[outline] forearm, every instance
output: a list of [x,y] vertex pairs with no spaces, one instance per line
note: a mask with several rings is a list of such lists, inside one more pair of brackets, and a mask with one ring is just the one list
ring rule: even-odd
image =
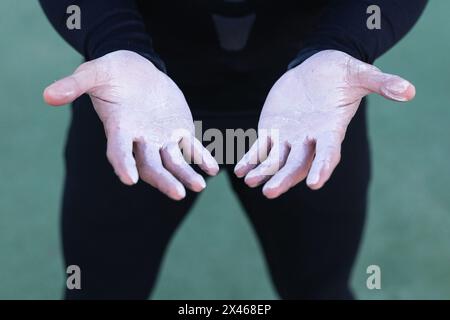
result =
[[[344,52],[355,58],[368,63],[372,63],[404,37],[412,28],[419,18],[425,7],[428,0],[331,0],[326,6],[315,29],[307,38],[304,43],[304,47],[290,65],[290,69],[299,64],[318,51],[330,49]],[[369,29],[367,25],[368,14],[366,9],[371,5],[376,5],[381,9],[381,29]]]
[[[135,52],[147,58],[161,70],[165,70],[164,64],[154,51],[152,47],[152,41],[150,36],[145,29],[145,25],[139,12],[133,0],[98,0],[94,1],[78,0],[40,0],[40,3],[49,20],[61,36],[73,47],[88,60],[91,60],[102,56],[108,53],[119,50],[127,50]],[[67,27],[66,22],[70,15],[66,12],[68,7],[72,5],[77,5],[81,11],[81,28],[72,30]]]

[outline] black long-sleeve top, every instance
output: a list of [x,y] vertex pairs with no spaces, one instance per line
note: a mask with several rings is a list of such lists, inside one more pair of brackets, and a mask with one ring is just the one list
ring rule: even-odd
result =
[[[189,103],[197,108],[234,110],[253,109],[261,106],[271,86],[289,68],[297,65],[316,52],[325,49],[333,49],[343,51],[360,60],[371,63],[398,42],[415,24],[425,7],[428,0],[170,0],[39,0],[48,18],[61,36],[88,60],[94,59],[113,51],[124,49],[136,52],[149,59],[161,70],[168,73],[180,87],[185,94]],[[65,23],[70,15],[67,11],[69,5],[78,5],[81,11],[81,28],[70,30]],[[370,5],[378,5],[381,15],[381,29],[371,29],[367,28],[367,20],[371,14],[366,11]]]

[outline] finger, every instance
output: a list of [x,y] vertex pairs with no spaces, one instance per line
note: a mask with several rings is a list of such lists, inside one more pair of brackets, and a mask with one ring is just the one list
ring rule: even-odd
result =
[[357,70],[355,74],[358,85],[369,91],[366,93],[375,93],[392,100],[399,101],[409,101],[413,99],[415,95],[415,87],[408,81],[398,76],[381,72],[379,69],[371,65],[359,62],[356,68]]
[[107,138],[107,157],[109,161],[113,167],[116,174],[124,184],[128,185],[132,185],[138,182],[138,173],[135,160],[133,156],[133,141],[131,137],[123,134],[116,134],[109,134]]
[[262,163],[248,173],[245,178],[245,182],[248,186],[252,187],[256,187],[260,185],[266,181],[285,165],[286,160],[289,153],[289,148],[285,143],[281,144],[277,143],[272,147],[268,156]]
[[58,106],[70,103],[83,94],[88,92],[96,86],[97,73],[96,68],[96,61],[91,61],[83,64],[71,75],[55,82],[46,88],[43,94],[45,102],[54,106]]
[[327,182],[340,160],[341,154],[341,144],[342,140],[332,134],[328,134],[321,137],[316,140],[316,144],[315,157],[308,175],[307,184],[311,189],[315,190],[319,189]]
[[310,166],[313,155],[313,149],[311,143],[304,143],[297,145],[291,145],[290,152],[287,158],[286,163],[263,187],[263,193],[267,198],[272,199],[278,197],[303,180],[307,175],[308,170]]
[[192,161],[196,164],[206,173],[211,176],[215,176],[219,171],[219,166],[217,162],[208,150],[203,146],[201,142],[197,140],[194,136],[187,136],[183,137],[180,143],[184,155],[187,160]]
[[412,84],[398,76],[384,74],[387,76],[387,80],[384,81],[379,94],[391,100],[404,102],[414,99],[416,93],[416,89]]
[[205,181],[202,176],[197,173],[191,166],[187,164],[179,147],[178,143],[174,142],[169,143],[161,149],[161,156],[164,167],[183,183],[187,187],[192,191],[199,192],[204,189],[206,185]]
[[236,176],[240,178],[245,176],[251,170],[257,166],[260,162],[266,160],[270,146],[270,138],[266,135],[259,137],[254,143],[250,149],[243,157],[238,163],[235,167],[234,172]]
[[141,141],[137,143],[136,156],[140,178],[171,198],[175,200],[180,200],[184,198],[186,194],[186,192],[183,186],[163,165],[161,160],[160,149],[158,145],[146,143]]

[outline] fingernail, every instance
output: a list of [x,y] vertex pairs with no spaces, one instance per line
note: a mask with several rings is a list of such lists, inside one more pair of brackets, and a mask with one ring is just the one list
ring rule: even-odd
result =
[[185,187],[183,187],[179,185],[176,188],[177,194],[181,197],[179,198],[184,198],[186,194],[186,192],[184,188]]
[[212,169],[210,170],[212,175],[216,175],[219,171],[220,169],[218,164],[216,163],[215,162],[212,166]]
[[242,168],[243,167],[242,163],[239,163],[235,166],[234,171],[235,172],[236,172]]
[[320,176],[317,174],[315,174],[311,176],[308,176],[307,180],[307,184],[310,185],[314,185],[318,183],[320,179]]
[[272,199],[277,197],[276,190],[274,187],[268,186],[267,187],[267,183],[263,188],[263,195],[267,197],[265,198]]
[[397,80],[393,80],[387,83],[387,89],[393,93],[396,94],[400,94],[405,93],[408,88],[410,84],[406,81],[405,80],[401,80],[395,79]]
[[249,176],[247,175],[244,180],[244,181],[247,185],[248,187],[252,188],[256,187],[255,182],[256,181],[251,181],[251,178],[247,177]]
[[131,177],[133,184],[136,184],[138,182],[139,176],[137,171],[134,171],[131,176]]
[[206,187],[206,183],[204,179],[201,177],[200,178],[199,182],[202,189],[204,189]]
[[408,99],[405,96],[405,95],[410,85],[408,81],[396,79],[394,80],[388,81],[385,86],[385,90],[383,90],[385,94],[391,98],[398,100],[405,101]]
[[244,174],[241,172],[240,171],[245,167],[242,165],[237,165],[234,170],[235,175],[240,178],[241,178],[246,174]]
[[61,99],[65,98],[70,97],[75,94],[71,86],[69,86],[63,82],[64,83],[59,82],[55,82],[55,83],[51,85],[46,89],[46,93],[51,96],[55,98]]

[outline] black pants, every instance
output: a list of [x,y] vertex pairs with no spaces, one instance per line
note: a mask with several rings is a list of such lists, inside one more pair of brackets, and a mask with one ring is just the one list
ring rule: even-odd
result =
[[[171,200],[142,181],[132,187],[123,186],[114,173],[105,156],[106,147],[104,130],[92,107],[88,97],[84,96],[75,102],[66,150],[66,175],[62,216],[62,232],[65,261],[66,265],[79,265],[82,271],[82,290],[66,290],[66,299],[146,299],[152,291],[167,244],[196,199],[196,195],[188,191],[187,197],[179,202]],[[243,205],[261,242],[273,281],[280,297],[284,299],[352,299],[349,279],[360,241],[365,217],[367,191],[370,172],[368,143],[366,132],[365,107],[361,107],[350,126],[342,150],[342,160],[329,182],[320,191],[310,191],[303,182],[276,200],[268,200],[263,196],[260,188],[252,189],[248,187],[232,173],[233,166],[224,166],[231,180],[233,188]],[[244,128],[256,127],[258,116],[257,112],[240,116],[204,118],[203,128],[211,127]]]

